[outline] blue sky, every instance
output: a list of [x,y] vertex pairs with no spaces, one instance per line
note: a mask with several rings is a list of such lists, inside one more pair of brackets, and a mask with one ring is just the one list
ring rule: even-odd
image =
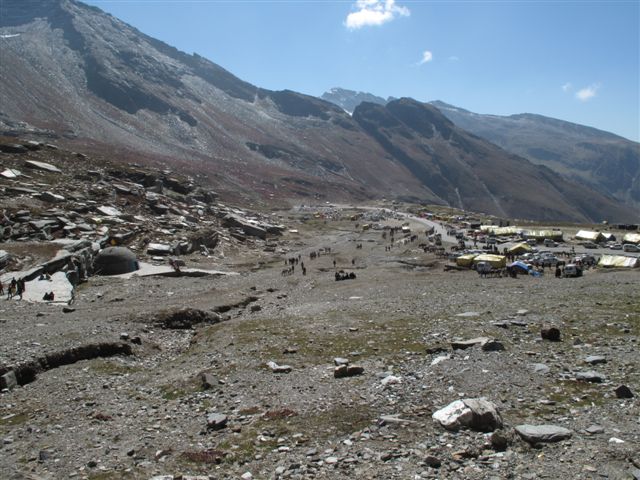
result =
[[321,1],[284,0],[280,1],[156,0],[86,0],[148,34],[188,53],[197,53],[217,63],[239,77],[258,86],[276,90],[289,89],[317,96],[337,86],[384,96],[411,97],[422,101],[441,100],[475,112],[497,114],[536,113],[595,127],[640,141],[640,1],[419,1],[387,0]]

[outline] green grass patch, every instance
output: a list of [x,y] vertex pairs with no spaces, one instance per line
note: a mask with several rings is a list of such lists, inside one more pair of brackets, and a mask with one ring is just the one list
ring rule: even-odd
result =
[[25,423],[29,420],[29,416],[26,412],[22,412],[17,414],[9,416],[8,415],[0,419],[0,426],[4,427],[5,426],[11,426],[20,425]]

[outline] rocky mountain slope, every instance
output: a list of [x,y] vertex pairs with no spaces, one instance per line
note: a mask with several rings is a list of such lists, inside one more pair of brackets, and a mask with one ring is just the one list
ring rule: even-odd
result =
[[385,106],[365,102],[356,108],[353,117],[368,133],[378,141],[393,158],[408,169],[438,197],[459,208],[486,211],[497,211],[500,216],[514,216],[527,209],[527,204],[536,203],[538,218],[549,219],[558,218],[566,214],[566,205],[573,205],[569,215],[576,217],[592,218],[615,207],[615,202],[603,196],[589,193],[582,188],[563,179],[546,167],[537,166],[463,130],[444,117],[436,107],[409,99],[401,99],[389,103]]
[[[539,115],[528,113],[506,116],[479,114],[439,101],[428,102],[437,108],[450,120],[459,127],[499,146],[510,153],[526,158],[533,163],[543,165],[571,179],[635,207],[640,207],[640,144],[598,129]],[[392,100],[365,93],[335,87],[321,97],[351,112],[363,101],[385,105]]]
[[521,156],[537,164],[545,165],[556,171],[596,188],[640,208],[640,144],[601,130],[556,119],[528,113],[508,116],[488,115],[478,114],[437,101],[431,103],[436,107],[458,126],[492,142],[510,152]]
[[[412,126],[409,118],[402,119],[402,134],[385,139],[390,130],[364,115],[365,109],[353,118],[342,109],[324,100],[290,91],[270,91],[251,85],[198,55],[188,55],[142,33],[98,9],[72,0],[3,1],[0,24],[2,59],[0,90],[0,133],[38,140],[54,137],[59,145],[92,153],[108,154],[115,160],[165,165],[201,175],[222,197],[284,204],[292,199],[362,200],[376,197],[403,198],[457,206],[515,217],[593,221],[608,220],[635,221],[638,213],[604,196],[552,178],[550,171],[532,165],[485,142],[469,141],[467,147],[451,144],[458,138],[471,138],[456,128],[453,138],[440,130],[445,117],[437,118],[434,110],[418,119],[432,124]],[[439,178],[430,178],[415,162],[433,161],[432,151],[437,153]],[[473,181],[468,169],[460,171],[459,166],[477,161]],[[406,127],[419,133],[412,142],[403,136]],[[482,171],[499,165],[507,169],[500,172]],[[515,177],[505,175],[516,167],[521,173]],[[397,155],[402,150],[412,161]],[[461,148],[469,148],[461,161]],[[425,108],[414,103],[415,111]]]

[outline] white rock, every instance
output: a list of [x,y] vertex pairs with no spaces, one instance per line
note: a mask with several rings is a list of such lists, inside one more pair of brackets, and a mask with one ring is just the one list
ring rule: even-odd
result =
[[402,383],[402,378],[393,375],[389,375],[381,380],[381,384],[384,386],[389,385],[398,384]]

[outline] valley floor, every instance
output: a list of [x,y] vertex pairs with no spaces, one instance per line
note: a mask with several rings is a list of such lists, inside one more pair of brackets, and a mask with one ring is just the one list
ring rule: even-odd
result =
[[[0,477],[8,479],[148,479],[156,476],[207,475],[211,478],[449,479],[637,478],[640,462],[640,362],[639,358],[640,318],[639,271],[590,270],[580,279],[557,279],[553,277],[481,278],[473,271],[443,271],[444,261],[422,251],[417,242],[393,246],[377,231],[360,232],[350,221],[312,220],[298,225],[299,233],[287,233],[284,254],[248,249],[226,253],[223,261],[209,264],[205,258],[193,256],[187,265],[237,272],[238,276],[121,278],[93,277],[78,290],[72,312],[63,313],[61,306],[0,299],[0,365],[15,366],[66,351],[83,345],[126,344],[133,354],[91,358],[37,373],[36,380],[0,394]],[[496,404],[505,423],[506,448],[496,451],[484,433],[467,430],[449,433],[431,419],[433,412],[458,399],[484,397]],[[573,432],[571,439],[534,448],[512,433],[519,424],[549,424],[566,427]],[[187,308],[203,310],[221,322],[179,330],[160,327],[158,312]],[[451,350],[452,340],[492,337],[505,346],[503,351]],[[363,375],[334,379],[335,357],[343,357],[365,369]],[[540,339],[542,324],[555,324],[562,334],[560,343]],[[575,374],[593,369],[605,377],[601,383],[578,381]],[[207,415],[216,412],[228,419],[221,429],[207,428]],[[298,264],[291,275],[282,275],[286,259],[299,256],[307,272]],[[624,383],[636,396],[619,399],[613,391]],[[335,281],[335,271],[355,272],[356,279]],[[266,363],[291,366],[290,373],[273,373]],[[593,366],[584,362],[588,355],[604,356],[606,362]],[[328,247],[331,251],[312,260],[309,254]],[[208,386],[201,382],[200,373],[210,373]]]

